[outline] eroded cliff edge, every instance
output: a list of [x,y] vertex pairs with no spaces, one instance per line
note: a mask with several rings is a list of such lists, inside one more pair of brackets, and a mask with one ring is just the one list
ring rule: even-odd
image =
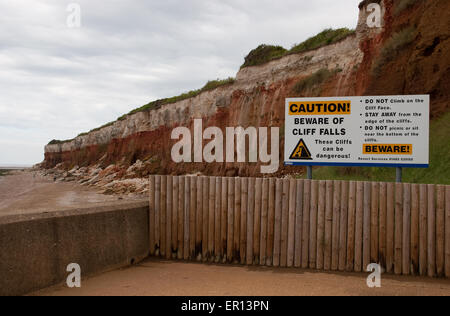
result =
[[[45,168],[72,169],[69,178],[75,173],[82,181],[94,183],[106,177],[105,183],[141,178],[154,173],[176,174],[199,173],[208,175],[251,176],[260,175],[260,164],[219,163],[207,164],[174,164],[171,159],[171,147],[175,141],[170,141],[171,131],[176,126],[192,127],[194,118],[202,118],[205,126],[216,126],[223,129],[228,126],[279,126],[283,131],[284,111],[284,100],[288,97],[410,94],[430,94],[432,101],[432,118],[438,117],[447,112],[450,89],[448,75],[450,61],[449,50],[449,22],[450,2],[445,0],[425,1],[404,1],[384,0],[365,1],[360,4],[359,21],[355,33],[336,43],[315,50],[289,55],[262,65],[242,68],[237,74],[235,82],[179,102],[164,105],[158,108],[129,115],[113,124],[78,137],[73,140],[49,145],[45,149],[45,159],[41,166]],[[368,28],[366,22],[368,15],[367,6],[373,2],[381,4],[383,20],[381,28]],[[318,82],[300,90],[296,84],[322,71],[328,74]],[[280,167],[278,174],[301,172],[301,168]],[[283,152],[283,139],[280,139],[280,156]]]

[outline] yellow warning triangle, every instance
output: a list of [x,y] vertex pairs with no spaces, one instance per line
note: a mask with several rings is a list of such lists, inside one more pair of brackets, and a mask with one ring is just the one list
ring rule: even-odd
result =
[[290,157],[290,160],[312,160],[311,152],[310,152],[303,139],[300,139],[300,140],[292,153]]

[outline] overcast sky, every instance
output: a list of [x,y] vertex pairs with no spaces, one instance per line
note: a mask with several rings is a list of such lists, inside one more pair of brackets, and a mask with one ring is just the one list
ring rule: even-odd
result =
[[[32,164],[43,161],[43,147],[52,139],[67,139],[111,121],[137,107],[159,98],[174,96],[189,90],[200,88],[207,80],[235,76],[247,53],[261,43],[281,45],[288,48],[329,27],[356,27],[359,0],[177,0],[80,0],[76,1],[54,0],[0,0],[0,164]],[[81,9],[81,28],[67,27],[68,8],[69,3],[78,3]]]

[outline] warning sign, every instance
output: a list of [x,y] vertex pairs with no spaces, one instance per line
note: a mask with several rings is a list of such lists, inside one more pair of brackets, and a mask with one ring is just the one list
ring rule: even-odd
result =
[[303,140],[301,138],[296,147],[292,153],[290,157],[291,160],[312,160],[312,157],[310,152]]
[[429,167],[429,122],[430,100],[428,95],[412,95],[410,96],[381,96],[286,99],[285,146],[285,164],[290,165],[320,165],[343,166],[380,166],[403,167]]

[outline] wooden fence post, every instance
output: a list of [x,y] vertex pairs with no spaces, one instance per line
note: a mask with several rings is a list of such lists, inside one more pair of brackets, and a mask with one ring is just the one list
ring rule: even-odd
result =
[[428,258],[427,245],[428,245],[427,241],[428,237],[428,200],[427,185],[421,184],[419,190],[420,197],[419,214],[420,218],[419,231],[419,274],[424,277],[427,273],[428,265],[427,266]]
[[363,232],[363,271],[367,271],[366,269],[370,263],[371,245],[370,238],[371,240],[371,186],[370,182],[364,182],[364,209]]
[[209,260],[208,248],[209,244],[209,238],[214,238],[214,236],[208,236],[209,230],[209,192],[210,194],[209,187],[209,177],[202,177],[202,190],[203,194],[202,196],[203,204],[202,202],[203,207],[202,226],[202,261],[205,262]]
[[337,271],[339,266],[339,242],[340,236],[339,232],[340,226],[340,220],[341,198],[341,181],[334,181],[333,207],[332,230],[332,240],[331,247],[332,245],[331,251],[332,249],[331,256],[331,271]]
[[255,181],[255,202],[253,226],[253,264],[257,265],[259,264],[260,256],[261,221],[261,216],[262,194],[262,179],[258,177]]
[[295,243],[295,225],[296,203],[296,196],[297,184],[295,179],[291,179],[289,182],[289,192],[288,211],[287,244],[287,267],[293,267],[294,263]]
[[233,256],[234,260],[235,263],[239,263],[241,259],[240,256],[240,234],[241,226],[240,228],[241,222],[241,179],[236,177],[235,181],[234,194],[234,248],[234,252]]
[[171,239],[171,248],[172,258],[175,259],[177,258],[178,248],[178,210],[179,204],[178,206],[179,192],[179,178],[180,177],[177,176],[173,177],[172,198],[172,225],[171,230],[172,234]]
[[319,182],[315,180],[311,180],[311,191],[310,214],[310,232],[309,255],[309,267],[315,270],[316,266],[316,261],[317,239],[317,221],[318,199],[318,193],[319,189],[318,188]]
[[247,246],[246,261],[247,265],[253,265],[253,239],[254,217],[255,194],[255,178],[249,178],[248,185],[248,196],[247,219]]
[[155,255],[158,256],[160,255],[160,239],[161,231],[160,229],[161,225],[160,221],[161,211],[161,202],[160,204],[161,196],[161,176],[157,175],[155,181]]
[[403,183],[396,183],[395,196],[395,239],[394,266],[394,270],[395,274],[400,275],[402,272],[402,250],[403,232],[402,228],[403,224]]
[[281,237],[281,221],[282,197],[283,183],[281,179],[276,179],[276,187],[275,210],[274,233],[274,239],[273,262],[273,266],[277,268],[280,264]]
[[227,221],[227,246],[226,244],[227,250],[227,257],[226,259],[228,263],[232,263],[233,262],[233,258],[234,248],[233,249],[234,243],[234,188],[234,178],[228,178],[228,196]]
[[355,272],[362,272],[362,258],[363,240],[363,236],[364,204],[364,182],[357,182],[356,204],[355,225],[355,255],[354,268]]
[[298,268],[301,266],[302,242],[303,215],[303,192],[304,180],[297,180],[296,187],[297,187],[296,198],[296,202],[295,225],[295,239],[294,243],[295,243],[294,266]]
[[275,205],[275,181],[274,177],[269,179],[269,184],[268,215],[268,219],[267,221],[268,225],[267,230],[268,234],[267,239],[266,262],[266,266],[272,266],[273,258],[274,237]]
[[445,214],[445,187],[442,185],[437,186],[436,221],[436,273],[439,278],[445,275]]
[[262,193],[261,216],[261,229],[260,248],[260,252],[259,265],[266,265],[266,261],[267,239],[267,223],[268,215],[269,183],[269,179],[265,178],[262,183]]
[[327,271],[331,269],[332,243],[333,213],[333,200],[334,196],[333,187],[333,181],[327,179],[326,184],[326,197],[325,216],[325,220],[324,243],[324,263],[323,265],[325,270]]
[[379,263],[379,203],[379,197],[380,199],[379,192],[379,183],[373,182],[371,189],[371,257],[371,263]]
[[387,219],[386,228],[386,269],[387,273],[391,273],[394,269],[395,245],[394,239],[395,241],[395,188],[394,183],[387,183],[387,216],[386,221]]
[[395,186],[395,243],[394,264],[394,268],[395,274],[402,274],[402,261],[403,255],[402,257],[403,235],[403,183],[396,183]]
[[166,238],[167,238],[166,234],[167,208],[167,176],[163,175],[162,177],[161,175],[161,197],[160,201],[161,205],[160,228],[161,233],[160,234],[160,253],[161,257],[165,257],[166,255]]
[[287,261],[288,231],[289,209],[289,179],[283,179],[282,205],[282,209],[281,232],[281,239],[280,262],[280,267],[287,267]]
[[427,248],[428,252],[428,277],[435,277],[436,273],[436,220],[435,189],[435,185],[428,185],[428,238],[427,240],[428,244]]
[[196,198],[197,202],[196,211],[197,209],[196,216],[196,243],[195,250],[197,258],[197,262],[202,260],[202,247],[203,225],[203,179],[204,178],[200,177],[198,178],[197,179],[197,189]]
[[155,177],[156,176],[152,175],[149,178],[149,236],[150,252],[150,256],[154,256],[155,254]]
[[190,178],[186,177],[185,181],[185,185],[184,192],[185,196],[184,201],[185,201],[184,210],[184,247],[183,254],[184,260],[188,260],[190,255],[190,241],[189,243],[190,235],[190,215],[191,211],[190,210]]
[[214,248],[215,262],[217,263],[221,261],[224,255],[223,251],[221,235],[221,228],[222,206],[222,198],[221,200],[222,192],[222,180],[220,177],[216,177],[215,180],[215,218],[214,223],[215,221],[214,228],[214,243],[215,247]]
[[341,200],[340,213],[339,236],[339,271],[345,271],[346,267],[346,258],[347,244],[348,226],[347,228],[348,220],[349,193],[349,183],[346,181],[342,181],[341,184],[342,185],[341,190],[342,199]]
[[302,239],[302,244],[301,267],[305,270],[308,266],[309,262],[309,246],[310,224],[310,213],[311,191],[311,180],[304,180],[303,207],[303,216]]
[[209,189],[208,218],[208,258],[209,262],[215,262],[215,250],[220,245],[215,245],[215,223],[216,225],[215,218],[215,207],[217,199],[221,197],[216,195],[216,181],[217,177],[209,177]]
[[445,274],[447,278],[450,278],[450,186],[446,186],[445,199],[445,252]]
[[419,271],[419,224],[420,226],[419,215],[420,204],[419,195],[419,185],[413,184],[411,187],[411,239],[410,243],[411,243],[410,247],[411,255],[411,274],[417,275]]
[[325,239],[325,218],[328,193],[326,189],[326,181],[320,180],[318,187],[318,200],[317,219],[316,256],[316,269],[321,270],[324,268],[324,250],[326,242]]
[[222,179],[222,189],[221,202],[222,200],[221,209],[221,217],[220,221],[221,231],[221,243],[220,245],[222,248],[221,252],[222,256],[222,262],[226,263],[227,257],[227,244],[228,222],[228,179],[224,176]]
[[193,176],[192,176],[190,180],[190,227],[189,231],[190,231],[189,241],[190,255],[189,254],[190,259],[194,260],[196,257],[195,249],[196,243],[196,219],[197,211],[196,207],[197,203],[197,196],[196,198],[197,190],[197,177]]
[[387,229],[387,183],[381,182],[379,190],[379,262],[382,267],[386,268],[386,251],[387,243],[386,245]]
[[349,205],[348,210],[348,223],[347,246],[347,250],[346,271],[350,272],[354,271],[355,247],[355,230],[356,222],[355,218],[356,212],[356,182],[352,180],[349,184],[349,197],[348,201]]
[[411,259],[410,261],[411,255],[410,249],[411,239],[411,184],[404,184],[403,187],[403,230],[402,253],[402,271],[404,275],[409,275],[411,270]]
[[248,178],[242,178],[241,183],[241,214],[240,237],[240,254],[241,264],[246,264],[247,234],[247,221],[248,199]]
[[184,258],[184,222],[185,220],[184,215],[184,211],[185,183],[186,177],[184,176],[180,176],[178,180],[178,187],[179,185],[178,192],[178,233],[177,231],[178,245],[177,258],[180,260]]
[[166,259],[169,259],[168,260],[172,258],[172,250],[171,252],[172,246],[172,214],[173,192],[173,177],[171,176],[167,176],[167,188],[166,215]]

